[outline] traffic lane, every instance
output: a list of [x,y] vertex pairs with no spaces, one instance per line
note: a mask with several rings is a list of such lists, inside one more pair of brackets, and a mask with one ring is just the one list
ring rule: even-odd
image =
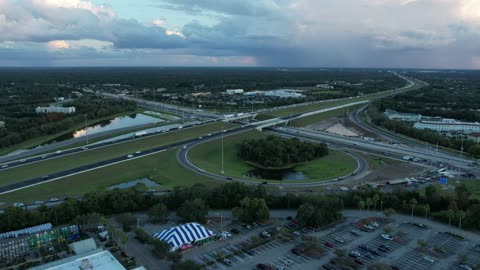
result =
[[462,169],[469,169],[468,165],[472,161],[465,160],[461,160],[454,156],[440,155],[437,153],[428,153],[415,150],[398,147],[392,147],[385,145],[380,144],[376,144],[361,140],[355,140],[350,138],[346,138],[339,136],[335,136],[328,134],[304,130],[295,129],[291,128],[266,128],[269,130],[274,131],[280,133],[290,134],[298,136],[310,138],[311,137],[318,139],[322,139],[326,141],[334,141],[347,145],[353,145],[359,147],[368,148],[372,148],[376,150],[384,152],[405,155],[411,155],[416,156],[423,159],[437,161],[447,163],[451,163],[455,162],[458,167],[459,163]]
[[222,134],[227,135],[241,131],[243,131],[254,128],[251,126],[245,126],[241,127],[233,128],[218,132],[212,133],[212,135],[202,139],[194,138],[178,142],[144,151],[143,152],[130,154],[133,157],[126,156],[122,156],[86,165],[72,169],[54,173],[47,176],[37,177],[20,182],[0,187],[0,194],[5,194],[17,190],[48,182],[60,180],[62,178],[110,165],[130,160],[133,158],[138,158],[153,154],[183,145],[198,141],[216,138],[220,138]]
[[[112,145],[119,144],[140,139],[147,137],[162,135],[162,134],[170,132],[177,131],[183,128],[185,129],[191,128],[193,127],[216,122],[221,121],[221,119],[214,120],[209,120],[204,122],[200,124],[193,124],[180,127],[175,127],[165,131],[167,132],[161,131],[153,132],[140,136],[135,136],[119,139],[118,140],[101,143],[92,144],[87,146],[83,146],[71,149],[63,150],[59,153],[55,152],[22,159],[16,161],[0,164],[0,171],[4,170],[41,161],[43,161],[68,155],[99,148]],[[2,166],[9,165],[6,167]]]

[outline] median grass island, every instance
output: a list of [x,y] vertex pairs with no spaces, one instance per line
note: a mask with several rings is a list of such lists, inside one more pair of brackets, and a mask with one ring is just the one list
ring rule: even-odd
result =
[[[341,177],[352,173],[357,165],[355,159],[345,153],[327,148],[326,144],[319,144],[303,142],[297,139],[287,139],[266,135],[258,131],[250,131],[243,133],[225,137],[223,142],[224,168],[224,175],[243,179],[265,181],[276,181],[281,180],[285,181],[306,182],[319,181]],[[220,140],[214,140],[193,147],[189,153],[190,160],[198,167],[220,175],[222,158],[222,144]]]

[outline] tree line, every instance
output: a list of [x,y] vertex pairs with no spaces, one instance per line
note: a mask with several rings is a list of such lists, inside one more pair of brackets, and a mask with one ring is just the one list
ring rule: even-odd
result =
[[327,145],[323,143],[317,144],[303,142],[296,138],[286,139],[276,136],[267,136],[269,137],[258,139],[247,139],[241,142],[238,146],[238,156],[243,160],[266,167],[272,167],[277,168],[311,160],[328,155],[328,149]]
[[76,113],[70,114],[53,113],[43,114],[39,114],[35,113],[35,109],[39,104],[12,104],[8,106],[0,106],[0,120],[7,122],[4,128],[0,128],[0,149],[4,148],[35,138],[59,133],[85,123],[85,114],[89,121],[110,116],[121,113],[130,112],[134,112],[137,108],[135,102],[121,100],[99,99],[92,96],[85,96],[63,105],[76,107]]

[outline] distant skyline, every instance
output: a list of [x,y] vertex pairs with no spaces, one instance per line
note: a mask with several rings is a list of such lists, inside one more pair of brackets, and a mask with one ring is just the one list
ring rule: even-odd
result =
[[219,66],[260,67],[264,66],[315,67],[417,68],[434,69],[480,69],[480,0],[0,0],[0,67],[123,66]]

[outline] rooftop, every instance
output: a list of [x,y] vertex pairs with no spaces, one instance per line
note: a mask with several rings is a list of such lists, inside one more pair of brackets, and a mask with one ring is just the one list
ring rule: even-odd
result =
[[109,251],[105,251],[98,249],[93,251],[83,254],[70,257],[32,268],[32,270],[69,270],[90,269],[113,270],[126,270],[115,258]]

